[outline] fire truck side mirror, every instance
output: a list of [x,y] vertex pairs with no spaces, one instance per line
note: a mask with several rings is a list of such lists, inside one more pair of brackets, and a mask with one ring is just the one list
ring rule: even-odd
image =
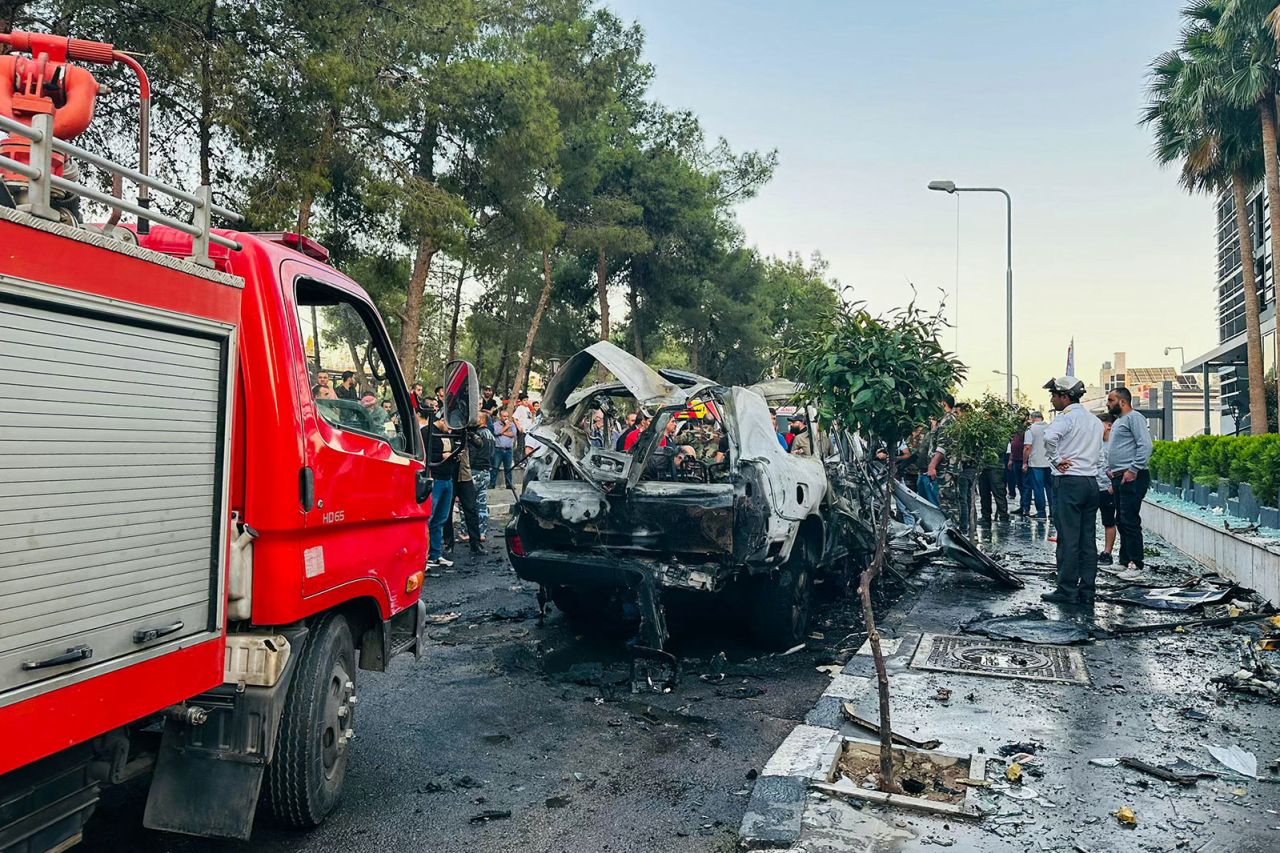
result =
[[473,366],[468,361],[458,360],[447,363],[445,374],[444,419],[450,430],[460,430],[477,426],[480,401],[480,392],[477,374]]
[[415,488],[415,496],[417,503],[421,504],[426,502],[431,497],[434,483],[427,468],[418,471],[416,475]]

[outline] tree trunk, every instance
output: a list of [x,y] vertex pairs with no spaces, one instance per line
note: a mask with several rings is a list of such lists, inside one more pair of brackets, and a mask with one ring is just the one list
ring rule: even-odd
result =
[[[871,596],[871,584],[882,570],[887,554],[888,527],[893,503],[893,485],[896,466],[896,453],[889,453],[887,463],[887,477],[882,511],[877,523],[876,548],[872,563],[862,572],[859,585],[859,591],[876,673],[879,699],[880,759],[881,791],[898,792],[898,787],[893,777],[892,758],[893,748],[889,698],[889,680],[874,615]],[[896,442],[887,442],[886,447],[896,447]]]
[[497,369],[495,373],[495,393],[500,398],[510,390],[509,383],[506,382],[506,376],[508,369],[508,364],[510,355],[508,339],[504,338],[503,345]]
[[314,194],[309,190],[304,192],[300,201],[296,232],[301,235],[305,235],[309,226],[314,200]]
[[429,270],[436,250],[434,242],[430,237],[423,237],[419,244],[407,288],[397,353],[404,376],[410,384],[417,380],[418,365],[417,358],[422,319],[421,312]]
[[373,393],[373,389],[364,371],[363,360],[356,346],[352,341],[348,340],[347,344],[352,362],[354,366],[353,371],[355,375],[357,386],[362,393]]
[[461,260],[455,289],[450,330],[448,356],[447,361],[454,361],[457,351],[457,338],[462,290],[467,266],[467,257],[465,251]]
[[[609,340],[610,334],[610,322],[608,298],[608,283],[606,257],[604,247],[599,247],[597,259],[597,286],[600,316],[600,340]],[[607,369],[602,365],[597,365],[597,381],[603,382],[607,376]]]
[[639,309],[638,276],[633,266],[630,277],[629,286],[629,302],[630,322],[632,327],[633,341],[633,354],[643,361],[644,355],[641,332],[639,326]]
[[[1267,433],[1267,416],[1258,292],[1252,235],[1250,228],[1247,201],[1247,189],[1239,174],[1232,176],[1232,188],[1236,206],[1236,217],[1240,243],[1246,327],[1246,354],[1251,434]],[[1268,202],[1280,208],[1280,184],[1273,196],[1271,187],[1273,179],[1277,179],[1275,163],[1267,167]],[[1272,127],[1271,136],[1270,157],[1276,156],[1274,124],[1264,116],[1263,125]],[[1280,226],[1276,211],[1270,215],[1273,229]],[[1272,231],[1273,251],[1280,250],[1274,230]],[[1264,151],[1266,146],[1264,131]]]
[[695,373],[700,372],[700,340],[698,331],[694,330],[691,335],[690,352],[690,370]]
[[[549,250],[544,248],[542,253],[543,267],[543,287],[534,312],[517,368],[513,389],[516,395],[522,390],[527,379],[533,352],[533,347],[540,323],[550,299],[552,284],[552,264]],[[509,408],[514,408],[515,398],[509,401]]]

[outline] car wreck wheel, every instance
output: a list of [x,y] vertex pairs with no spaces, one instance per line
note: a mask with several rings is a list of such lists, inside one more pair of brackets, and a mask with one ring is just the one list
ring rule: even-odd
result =
[[784,649],[802,643],[807,634],[811,605],[811,581],[810,568],[797,560],[791,560],[775,574],[754,579],[754,586],[751,591],[752,633],[758,644],[771,649]]

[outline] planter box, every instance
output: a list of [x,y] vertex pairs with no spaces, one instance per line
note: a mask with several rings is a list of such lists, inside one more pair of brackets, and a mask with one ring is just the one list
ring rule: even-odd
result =
[[1197,484],[1193,487],[1194,495],[1194,502],[1201,506],[1207,507],[1211,505],[1210,500],[1212,493],[1207,485]]
[[[828,794],[885,805],[903,807],[947,816],[979,819],[984,816],[974,802],[973,788],[967,788],[963,803],[944,803],[904,794],[895,794],[862,788],[846,777],[837,778],[837,766],[842,750],[847,748],[867,751],[874,756],[879,754],[879,742],[843,736],[834,754],[826,781],[814,783],[811,787]],[[940,750],[920,750],[903,746],[894,746],[895,752],[944,757],[969,761],[969,779],[978,782],[985,781],[986,755],[957,753]]]
[[1276,529],[1280,529],[1280,509],[1269,507],[1261,507],[1258,514],[1257,521],[1260,526]]
[[1245,518],[1251,521],[1257,521],[1259,513],[1259,503],[1254,494],[1252,487],[1247,483],[1241,483],[1238,487],[1238,493],[1239,513],[1240,517]]
[[1280,605],[1280,554],[1221,527],[1180,513],[1173,509],[1146,500],[1141,510],[1144,527],[1167,541],[1170,545],[1242,586],[1256,591],[1273,605]]

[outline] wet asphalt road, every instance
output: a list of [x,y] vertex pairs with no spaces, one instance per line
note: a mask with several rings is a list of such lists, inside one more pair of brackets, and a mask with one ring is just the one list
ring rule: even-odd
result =
[[[310,833],[286,832],[260,813],[252,841],[246,844],[189,838],[144,830],[140,824],[146,793],[138,786],[109,790],[86,832],[85,851],[384,851],[599,851],[709,853],[733,850],[754,775],[830,682],[815,666],[832,662],[842,646],[857,648],[862,635],[841,642],[862,620],[846,603],[819,611],[811,627],[825,636],[794,655],[757,658],[732,613],[675,615],[672,645],[686,669],[678,688],[666,695],[631,695],[624,637],[577,633],[551,605],[544,625],[536,619],[535,586],[520,582],[512,573],[497,539],[480,560],[458,551],[453,571],[427,581],[424,594],[430,613],[459,612],[457,621],[430,629],[431,644],[421,661],[398,659],[386,674],[360,673],[360,710],[343,803],[322,828]],[[711,661],[721,650],[728,656],[727,674],[716,684],[698,677],[720,668]],[[509,817],[473,822],[486,811],[511,812]]]

